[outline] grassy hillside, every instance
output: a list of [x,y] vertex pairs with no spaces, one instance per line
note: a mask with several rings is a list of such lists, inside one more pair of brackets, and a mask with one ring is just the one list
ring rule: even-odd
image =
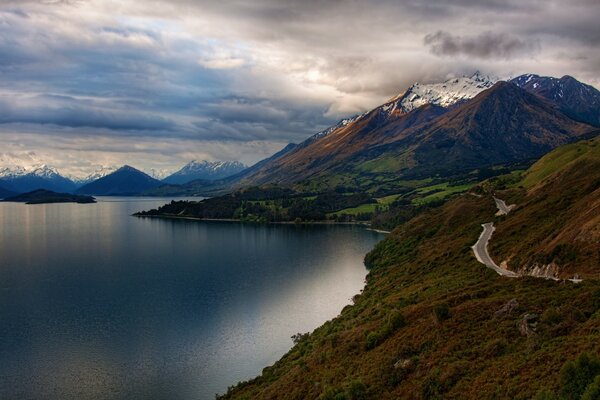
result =
[[[471,250],[481,231],[481,223],[494,221],[498,228],[492,239],[493,254],[500,254],[531,238],[539,242],[538,230],[528,226],[550,226],[558,220],[566,221],[564,226],[576,226],[590,217],[579,206],[580,201],[589,201],[598,190],[594,188],[595,178],[583,179],[584,173],[598,169],[597,156],[592,156],[546,176],[526,188],[515,176],[488,184],[499,186],[513,182],[515,187],[496,193],[519,202],[519,208],[506,217],[494,217],[496,209],[491,196],[474,192],[461,195],[441,207],[430,209],[397,228],[365,258],[371,270],[365,289],[338,317],[309,334],[297,336],[292,350],[273,366],[264,369],[260,377],[232,388],[224,399],[529,399],[545,391],[545,398],[552,398],[551,392],[569,392],[566,383],[576,367],[560,371],[564,364],[586,352],[593,356],[600,354],[600,283],[597,279],[598,247],[589,252],[589,243],[576,236],[564,236],[578,255],[569,272],[579,272],[587,278],[580,284],[528,277],[513,279],[501,277],[476,261]],[[590,218],[590,232],[598,229],[598,222]],[[567,202],[555,204],[555,191]],[[590,381],[582,378],[575,384],[586,387]],[[524,182],[537,172],[534,168],[525,175]],[[596,141],[578,145],[594,148]],[[551,154],[543,163],[549,163],[558,154]],[[552,212],[539,212],[553,203]]]
[[498,261],[506,260],[510,269],[531,273],[534,269],[561,277],[572,276],[576,274],[592,278],[600,278],[600,137],[562,147],[542,158],[527,171],[520,182],[514,184],[515,188],[506,191],[501,195],[518,205],[513,212],[497,224],[497,239],[491,242],[490,251]]

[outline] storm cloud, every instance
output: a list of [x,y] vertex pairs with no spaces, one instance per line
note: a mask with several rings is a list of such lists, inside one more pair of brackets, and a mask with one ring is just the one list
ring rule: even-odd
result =
[[[555,1],[529,0],[452,0],[441,2],[406,0],[357,1],[280,0],[228,1],[159,0],[148,2],[129,0],[3,0],[0,9],[0,153],[11,154],[36,154],[35,160],[50,163],[68,173],[80,174],[97,166],[128,163],[146,169],[175,169],[193,158],[238,159],[251,164],[291,142],[298,142],[344,117],[364,111],[405,90],[411,83],[435,81],[478,71],[504,77],[530,72],[556,76],[568,74],[599,87],[600,1],[594,0]],[[15,158],[4,157],[0,162],[6,164]]]
[[433,54],[445,56],[456,56],[463,55],[484,58],[498,58],[509,59],[520,56],[533,56],[539,48],[539,42],[535,40],[527,42],[511,35],[504,33],[484,32],[476,36],[468,37],[457,36],[443,31],[438,31],[434,33],[426,35],[424,39],[424,44],[429,47]]

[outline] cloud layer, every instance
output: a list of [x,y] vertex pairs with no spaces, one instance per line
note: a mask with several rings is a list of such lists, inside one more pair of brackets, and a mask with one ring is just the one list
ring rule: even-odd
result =
[[503,77],[528,72],[559,76],[569,74],[598,87],[600,83],[600,31],[597,27],[600,9],[598,0],[550,1],[451,0],[443,2],[399,1],[237,1],[157,0],[150,2],[127,0],[0,0],[0,153],[34,154],[68,173],[81,174],[101,164],[132,164],[147,169],[174,169],[193,158],[238,159],[252,164],[291,141],[299,141],[347,115],[359,113],[400,92],[415,81],[429,82],[480,70]]

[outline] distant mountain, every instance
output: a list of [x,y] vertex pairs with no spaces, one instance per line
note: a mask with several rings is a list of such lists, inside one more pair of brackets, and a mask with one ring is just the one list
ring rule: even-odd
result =
[[93,195],[136,195],[148,190],[156,188],[162,185],[161,182],[138,170],[127,165],[120,168],[114,172],[85,185],[78,189],[75,193]]
[[4,184],[3,185],[0,181],[0,199],[13,196],[17,194],[15,192],[11,190]]
[[71,180],[63,176],[55,169],[46,165],[41,165],[29,170],[22,167],[6,168],[0,169],[0,182],[8,184],[13,191],[20,193],[29,192],[38,189],[43,189],[61,192],[71,192],[75,190],[76,184]]
[[[314,135],[282,156],[265,163],[257,170],[241,179],[238,186],[274,183],[287,184],[310,181],[330,188],[341,183],[366,187],[388,175],[389,179],[412,179],[432,176],[436,174],[451,175],[457,172],[493,165],[523,161],[538,157],[550,150],[593,130],[591,126],[574,120],[561,111],[554,103],[507,82],[499,82],[488,88],[491,81],[487,79],[459,78],[442,84],[432,85],[438,92],[424,90],[431,95],[427,100],[432,102],[415,107],[424,99],[413,94],[415,85],[400,97],[331,130],[324,134]],[[474,92],[476,97],[468,99]]]
[[196,180],[216,180],[223,179],[236,174],[244,170],[247,166],[237,161],[214,162],[204,161],[196,161],[194,160],[184,166],[183,168],[167,177],[163,181],[170,184],[184,184]]
[[580,82],[570,76],[566,75],[561,78],[545,77],[532,74],[526,74],[512,79],[511,82],[520,87],[530,92],[541,96],[557,104],[562,111],[571,118],[590,124],[600,128],[600,91],[589,85]]
[[109,166],[100,166],[92,173],[83,178],[71,178],[80,187],[87,184],[97,180],[116,171],[119,167]]

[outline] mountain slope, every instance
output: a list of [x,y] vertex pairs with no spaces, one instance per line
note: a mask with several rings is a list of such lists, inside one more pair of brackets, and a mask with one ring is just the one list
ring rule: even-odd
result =
[[223,179],[236,174],[244,170],[247,166],[237,161],[216,162],[202,161],[197,161],[193,160],[178,171],[170,175],[162,180],[166,183],[173,184],[184,184],[196,180],[214,180]]
[[378,179],[387,174],[396,179],[410,179],[449,174],[491,165],[529,160],[592,130],[590,126],[570,119],[548,101],[506,82],[499,82],[492,87],[479,93],[471,100],[455,105],[450,109],[435,105],[427,104],[406,113],[400,112],[391,114],[384,105],[323,136],[313,136],[282,157],[265,164],[258,170],[241,181],[240,185],[275,183],[292,184],[307,180],[336,181],[336,176],[344,175],[352,177],[369,174]]
[[46,165],[41,165],[28,170],[21,167],[11,168],[4,168],[0,170],[0,182],[3,182],[10,186],[11,190],[20,193],[28,192],[38,189],[43,189],[60,192],[71,192],[75,190],[76,186],[74,182],[63,176],[55,169]]
[[572,118],[600,128],[600,91],[591,86],[578,81],[573,77],[566,75],[561,78],[545,77],[532,74],[528,74],[517,77],[511,80],[511,82],[528,91],[541,96],[553,102],[567,115]]
[[[560,157],[566,148],[560,148],[543,159],[525,174],[525,181],[540,168],[553,168],[555,172],[535,181],[529,190],[517,187],[523,183],[518,179],[513,189],[499,190],[509,177],[485,183],[501,197],[509,196],[513,200],[525,199],[506,217],[493,217],[496,210],[491,194],[482,190],[457,197],[442,206],[428,211],[399,226],[365,258],[371,268],[365,288],[336,319],[299,338],[294,347],[275,364],[264,369],[261,376],[231,389],[222,399],[332,399],[336,398],[417,399],[531,399],[544,389],[556,390],[565,379],[560,366],[582,353],[600,354],[600,280],[599,243],[596,236],[583,237],[567,234],[563,238],[577,254],[577,262],[571,271],[581,273],[585,280],[580,284],[535,278],[504,278],[478,263],[471,250],[481,231],[481,223],[494,221],[498,228],[492,239],[493,255],[522,251],[517,247],[520,242],[530,244],[539,238],[529,227],[550,225],[563,220],[576,225],[583,220],[588,220],[587,232],[598,232],[600,220],[588,218],[598,203],[598,144],[597,140],[575,144],[587,148],[582,156],[565,168],[555,166],[555,157]],[[592,201],[589,210],[579,208],[578,203]],[[584,387],[591,383],[592,378],[578,383]],[[548,198],[558,202],[548,209]],[[594,173],[584,179],[585,171]],[[566,147],[568,153],[578,150]]]
[[1,183],[0,184],[0,198],[4,198],[16,195],[16,193],[8,188],[7,186]]
[[[523,273],[542,275],[552,277],[570,277],[577,274],[587,277],[597,277],[600,272],[600,255],[598,245],[600,241],[600,136],[592,140],[582,141],[556,149],[538,161],[529,169],[520,182],[514,184],[515,187],[523,187],[527,190],[514,189],[503,194],[518,207],[498,224],[495,238],[490,249],[497,261],[504,261],[509,269]],[[520,235],[510,235],[518,231]]]
[[76,192],[80,194],[99,195],[136,195],[148,190],[156,188],[162,185],[161,182],[134,168],[126,165],[120,168],[116,171],[81,187]]

